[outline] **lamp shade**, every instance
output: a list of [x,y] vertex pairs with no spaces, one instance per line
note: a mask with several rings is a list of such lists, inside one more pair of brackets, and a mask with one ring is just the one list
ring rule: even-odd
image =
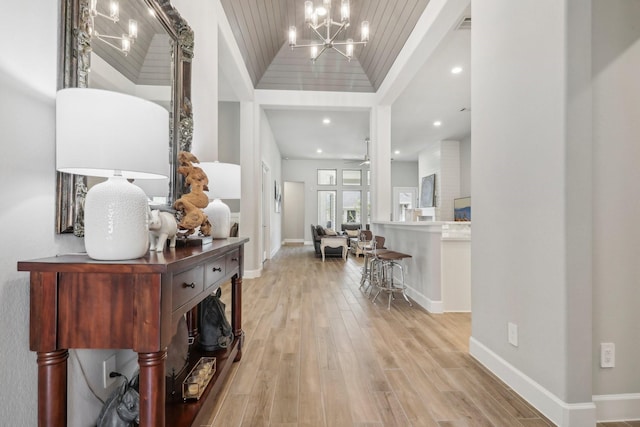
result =
[[149,101],[126,94],[96,89],[78,88],[68,88],[58,91],[56,99],[56,169],[62,172],[103,177],[111,177],[114,170],[122,171],[122,177],[135,179],[164,178],[169,177],[169,118],[168,111],[162,107]]
[[211,201],[204,211],[208,218],[212,226],[211,237],[219,239],[223,239],[229,237],[230,229],[230,210],[228,206],[219,199],[240,199],[241,195],[241,173],[240,166],[234,164],[215,162],[203,162],[198,165],[206,173],[208,180],[208,196]]
[[203,169],[208,178],[208,186],[209,190],[207,193],[210,200],[217,199],[240,199],[241,195],[241,169],[239,165],[227,163],[213,162],[201,162],[198,166]]
[[142,257],[149,248],[148,218],[149,210],[146,196],[143,190],[127,181],[128,178],[139,179],[167,178],[169,170],[168,150],[169,146],[168,112],[159,105],[128,95],[95,89],[74,88],[59,90],[56,100],[56,166],[59,171],[87,175],[105,177],[110,179],[90,188],[84,202],[85,249],[90,257],[99,260],[121,260]]

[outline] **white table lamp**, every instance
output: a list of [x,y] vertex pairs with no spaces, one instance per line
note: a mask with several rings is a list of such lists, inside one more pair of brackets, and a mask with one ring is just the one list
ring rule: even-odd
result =
[[208,206],[203,210],[212,225],[212,229],[211,236],[215,239],[225,239],[229,237],[230,229],[230,208],[220,199],[240,199],[241,195],[241,173],[240,166],[235,164],[215,162],[202,162],[198,165],[205,172],[208,178],[208,194],[210,202]]
[[146,194],[138,187],[130,183],[128,179],[161,179],[169,176],[169,119],[167,110],[157,104],[129,95],[103,90],[80,88],[69,88],[58,91],[56,99],[56,169],[62,172],[109,178],[108,180],[90,188],[86,196],[84,207],[85,248],[89,257],[99,260],[121,260],[142,257],[148,250],[148,206]]

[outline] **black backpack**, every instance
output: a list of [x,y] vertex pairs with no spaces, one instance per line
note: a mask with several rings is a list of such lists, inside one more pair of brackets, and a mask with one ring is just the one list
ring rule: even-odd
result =
[[213,351],[228,348],[233,340],[233,333],[232,328],[225,316],[225,305],[220,299],[222,289],[218,288],[215,294],[208,295],[200,304],[200,323],[199,321],[200,332],[198,338],[198,342],[201,348],[206,351]]
[[117,373],[112,373],[111,377],[120,376],[123,380],[120,385],[112,393],[103,406],[96,422],[96,427],[126,427],[137,426],[139,423],[139,406],[140,402],[139,393],[139,376],[137,373],[130,382],[124,375]]

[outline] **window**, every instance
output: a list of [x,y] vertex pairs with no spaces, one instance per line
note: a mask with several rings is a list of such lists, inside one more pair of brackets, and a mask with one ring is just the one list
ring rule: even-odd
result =
[[336,191],[320,190],[318,193],[318,224],[324,227],[330,228],[334,228],[336,223],[336,199],[337,193]]
[[361,170],[348,170],[346,169],[342,171],[342,184],[345,186],[361,186],[362,184],[361,174]]
[[343,191],[342,210],[343,210],[342,219],[343,223],[361,223],[361,208],[362,204],[361,197],[361,191]]
[[317,174],[317,179],[318,185],[337,185],[337,170],[333,169],[318,169]]

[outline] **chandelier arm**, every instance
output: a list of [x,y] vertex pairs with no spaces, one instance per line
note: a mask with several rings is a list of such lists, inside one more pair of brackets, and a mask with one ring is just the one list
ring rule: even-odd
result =
[[315,57],[316,58],[312,58],[312,61],[318,60],[316,59],[319,58],[322,54],[323,53],[327,50],[327,46],[323,47],[320,51]]
[[124,50],[116,45],[103,38],[103,37],[116,38],[118,37],[116,37],[104,36],[101,35],[96,37],[96,39],[97,39],[108,45],[117,50],[124,53]]
[[324,47],[324,44],[318,43],[314,43],[312,44],[305,44],[301,45],[297,44],[290,47],[293,49],[294,48],[311,47]]
[[324,41],[325,39],[319,31],[317,30],[321,25],[314,27],[310,25],[311,30],[322,40]]
[[[97,38],[101,39],[109,39],[124,40],[124,37],[115,36],[99,34],[98,33]],[[133,41],[130,37],[130,41],[133,45]],[[106,40],[102,40],[104,41]]]
[[337,46],[345,46],[349,44],[356,45],[361,45],[359,44],[365,45],[368,43],[366,42],[359,41],[357,42],[355,41],[351,43],[343,42],[338,42],[332,43],[332,45]]
[[119,19],[115,19],[111,17],[112,16],[100,12],[96,10],[95,14],[97,15],[95,16],[100,16],[105,18],[115,23],[119,22]]
[[334,35],[330,38],[329,43],[332,44],[337,36],[346,28],[345,23],[342,23],[339,28]]
[[331,48],[333,49],[339,53],[341,55],[350,61],[351,59],[351,58],[339,49],[334,46]]

